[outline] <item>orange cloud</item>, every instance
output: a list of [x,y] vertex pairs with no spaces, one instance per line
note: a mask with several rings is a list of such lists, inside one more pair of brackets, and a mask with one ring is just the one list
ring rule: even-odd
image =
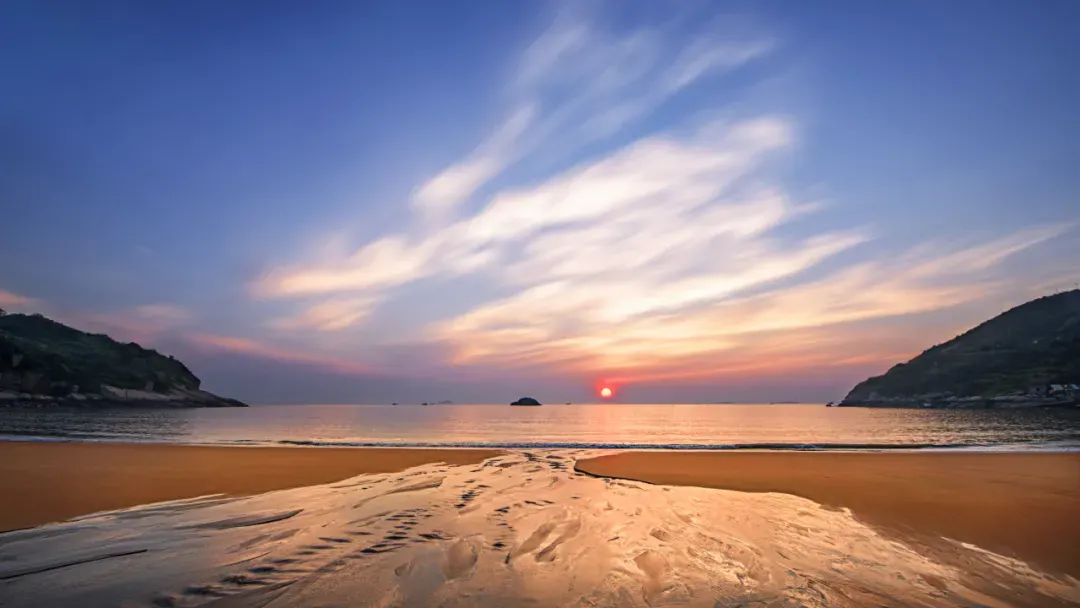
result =
[[[642,292],[637,300],[603,282],[548,284],[484,306],[437,326],[434,334],[451,348],[454,363],[462,365],[493,364],[505,367],[539,367],[600,375],[620,382],[713,377],[735,374],[771,375],[789,370],[895,363],[928,347],[931,334],[919,329],[918,322],[880,327],[872,337],[866,333],[867,321],[924,314],[986,299],[1013,287],[990,272],[1007,257],[1060,234],[1057,228],[1036,228],[964,249],[941,251],[923,248],[893,260],[869,262],[838,270],[818,280],[770,289],[756,295],[742,296],[738,279],[727,277],[734,293],[724,293],[724,284],[701,287],[716,295],[698,306],[665,310],[662,303],[671,296],[677,304],[684,301],[681,290]],[[617,305],[618,314],[605,310]]]
[[33,299],[1,289],[0,290],[0,306],[28,306],[36,302]]
[[198,347],[210,350],[231,352],[278,361],[308,364],[334,371],[345,373],[373,373],[372,369],[366,366],[334,358],[289,350],[254,340],[244,338],[206,334],[196,334],[188,338],[189,342]]
[[279,329],[289,330],[298,329],[314,329],[318,331],[328,332],[346,329],[363,321],[370,313],[375,303],[374,298],[353,298],[334,299],[314,304],[296,316],[274,320],[269,326]]

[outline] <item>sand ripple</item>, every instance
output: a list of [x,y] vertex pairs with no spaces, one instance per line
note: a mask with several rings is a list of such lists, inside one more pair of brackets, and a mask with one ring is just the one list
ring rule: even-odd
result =
[[33,530],[0,535],[0,604],[7,606],[337,606],[405,607],[436,606],[702,606],[1047,606],[1080,604],[1079,583],[1044,575],[1019,562],[951,541],[915,546],[884,536],[842,512],[793,496],[652,485],[584,476],[572,470],[573,451],[514,452],[474,466],[423,465],[396,475],[361,476],[344,483],[286,490],[240,499],[203,498],[100,514]]

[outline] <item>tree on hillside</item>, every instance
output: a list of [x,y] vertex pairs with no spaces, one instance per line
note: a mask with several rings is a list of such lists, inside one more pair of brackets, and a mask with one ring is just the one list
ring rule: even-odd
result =
[[0,316],[3,316],[7,314],[7,313],[4,309],[0,308]]

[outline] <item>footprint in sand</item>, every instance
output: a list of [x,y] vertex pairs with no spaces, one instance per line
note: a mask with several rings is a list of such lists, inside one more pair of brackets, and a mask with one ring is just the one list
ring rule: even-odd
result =
[[650,535],[658,540],[663,542],[667,542],[671,540],[671,534],[667,530],[660,528],[654,528],[650,533]]
[[663,579],[669,571],[669,565],[663,556],[650,550],[646,550],[638,555],[634,560],[639,569],[644,573],[645,579],[642,585],[642,592],[646,602],[652,606],[658,596],[664,589]]
[[190,586],[184,589],[182,593],[187,596],[210,597],[225,597],[229,594],[216,585],[203,585],[201,586]]
[[471,573],[477,561],[477,550],[472,544],[463,539],[462,538],[450,545],[446,553],[443,565],[443,574],[447,580],[459,578]]
[[268,584],[268,581],[260,578],[254,578],[241,574],[237,574],[233,575],[229,575],[222,578],[220,582],[238,586],[259,586]]
[[508,554],[507,559],[507,563],[518,556],[530,553],[538,548],[555,529],[558,526],[553,522],[546,522],[540,526],[522,543]]
[[549,562],[555,560],[555,551],[560,545],[574,536],[580,531],[582,524],[581,519],[576,519],[567,525],[559,536],[547,546],[537,553],[535,557],[536,561],[541,562]]

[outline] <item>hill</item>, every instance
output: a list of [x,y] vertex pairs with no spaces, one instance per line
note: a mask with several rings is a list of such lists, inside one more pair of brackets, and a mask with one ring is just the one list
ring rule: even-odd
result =
[[918,406],[925,403],[945,407],[974,407],[1072,404],[1076,402],[1077,394],[1069,385],[1080,383],[1080,289],[1036,299],[1014,308],[942,344],[930,348],[908,362],[896,365],[883,375],[867,379],[853,388],[840,405],[897,406]]
[[216,396],[200,389],[200,380],[180,361],[134,343],[120,343],[105,335],[84,332],[39,315],[0,315],[0,405],[51,404],[74,405],[117,405],[214,407],[245,406],[241,402]]

